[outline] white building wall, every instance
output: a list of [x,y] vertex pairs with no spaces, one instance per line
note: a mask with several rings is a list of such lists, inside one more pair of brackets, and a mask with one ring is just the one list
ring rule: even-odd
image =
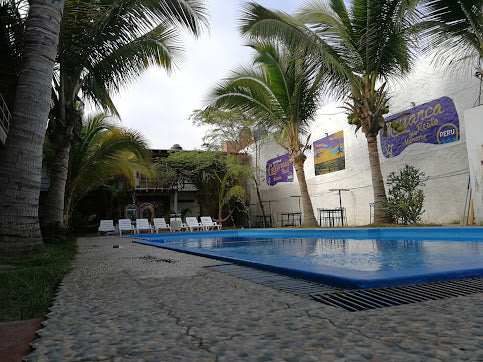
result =
[[[467,148],[471,180],[471,200],[468,204],[471,205],[472,200],[474,207],[474,223],[481,225],[483,222],[483,106],[480,106],[466,111],[464,115],[466,127],[467,127]],[[466,216],[471,220],[471,207],[467,211]]]
[[[446,144],[412,144],[399,155],[392,158],[385,158],[380,150],[381,169],[384,179],[393,171],[397,173],[407,164],[416,167],[430,178],[423,189],[425,195],[424,212],[421,221],[425,223],[449,223],[460,222],[463,218],[469,173],[465,134],[464,111],[473,107],[478,94],[479,84],[478,80],[472,76],[470,68],[463,75],[434,69],[426,58],[422,58],[416,62],[413,72],[403,81],[388,86],[391,91],[390,114],[395,114],[427,102],[446,96],[452,99],[456,107],[459,119],[460,137],[458,141]],[[311,142],[315,141],[340,130],[344,130],[345,170],[322,175],[315,176],[313,150],[306,152],[305,172],[314,210],[318,208],[334,208],[339,206],[338,193],[328,190],[343,188],[351,191],[342,192],[342,205],[347,211],[347,220],[349,225],[368,225],[370,220],[370,204],[373,200],[372,185],[366,138],[362,132],[354,133],[354,126],[348,125],[344,111],[336,104],[328,104],[320,109],[316,118],[311,127]],[[298,211],[298,198],[290,196],[300,195],[296,175],[293,183],[280,183],[274,186],[269,186],[264,182],[261,188],[262,199],[266,201],[271,200],[272,215],[276,218],[280,212]],[[258,141],[261,148],[259,166],[263,170],[268,160],[286,153],[284,149],[272,141]],[[252,206],[252,215],[260,214],[259,206]],[[256,193],[252,193],[252,204],[257,204]],[[481,132],[476,137],[481,140],[483,136]]]

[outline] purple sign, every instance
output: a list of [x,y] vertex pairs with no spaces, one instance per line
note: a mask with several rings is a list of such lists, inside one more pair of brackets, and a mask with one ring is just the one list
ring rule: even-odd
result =
[[288,153],[279,157],[269,160],[266,165],[266,179],[268,185],[273,186],[280,182],[293,182],[293,166],[290,162]]
[[394,157],[400,154],[405,148],[414,143],[422,143],[441,144],[453,142],[460,139],[459,130],[459,121],[457,112],[453,102],[448,96],[437,99],[386,118],[386,122],[395,122],[404,129],[399,133],[388,124],[388,132],[386,138],[380,131],[380,137],[382,152],[386,158]]

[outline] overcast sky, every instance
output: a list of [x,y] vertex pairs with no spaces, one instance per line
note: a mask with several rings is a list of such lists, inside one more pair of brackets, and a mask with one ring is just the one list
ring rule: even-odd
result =
[[[122,126],[139,131],[148,140],[150,149],[169,149],[175,143],[179,144],[186,150],[201,149],[202,137],[207,130],[193,126],[189,118],[193,110],[203,107],[207,94],[212,87],[238,66],[249,63],[251,53],[238,33],[238,21],[244,0],[207,0],[210,22],[210,30],[197,39],[187,36],[183,38],[185,50],[184,59],[177,70],[169,75],[165,70],[153,68],[147,71],[136,83],[132,84],[120,94],[113,99],[121,117]],[[259,3],[268,8],[281,10],[291,13],[306,0],[260,0]]]

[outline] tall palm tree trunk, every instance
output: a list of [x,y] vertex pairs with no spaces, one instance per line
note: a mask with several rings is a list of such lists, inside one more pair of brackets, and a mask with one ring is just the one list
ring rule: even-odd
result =
[[21,252],[40,246],[42,242],[38,216],[38,211],[41,177],[42,154],[50,104],[53,68],[57,50],[62,12],[65,0],[31,0],[25,31],[24,46],[24,54],[20,71],[9,134],[4,148],[0,154],[0,232],[0,250],[6,252]]
[[42,225],[48,225],[67,226],[64,214],[68,214],[68,210],[64,210],[65,196],[65,191],[68,173],[69,163],[69,158],[71,147],[70,142],[69,144],[60,146],[56,149],[54,161],[50,168],[49,178],[50,180],[50,185],[44,205],[43,204],[41,219]]
[[390,217],[385,214],[383,209],[384,203],[387,201],[386,196],[382,174],[381,170],[378,150],[377,143],[377,136],[370,135],[366,135],[369,153],[369,158],[372,177],[373,190],[374,196],[374,222],[377,224],[386,223],[390,223],[391,221]]
[[298,179],[302,202],[303,211],[304,215],[304,221],[303,226],[312,227],[318,226],[313,209],[305,177],[304,164],[306,157],[302,152],[296,155],[290,156],[291,161],[295,169]]

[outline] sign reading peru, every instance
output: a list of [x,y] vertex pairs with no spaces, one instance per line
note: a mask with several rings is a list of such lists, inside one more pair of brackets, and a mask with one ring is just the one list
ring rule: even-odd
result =
[[316,141],[313,143],[315,175],[320,175],[345,169],[345,160],[344,139],[343,130]]
[[293,182],[293,166],[290,162],[288,153],[279,157],[269,160],[266,165],[266,179],[268,185],[272,186],[280,182]]
[[396,131],[388,125],[388,130],[387,139],[380,131],[380,138],[383,155],[388,158],[397,156],[407,147],[414,143],[422,143],[441,144],[453,142],[460,139],[458,115],[453,101],[448,97],[443,97],[386,118],[386,122],[395,122],[404,129],[401,133]]

